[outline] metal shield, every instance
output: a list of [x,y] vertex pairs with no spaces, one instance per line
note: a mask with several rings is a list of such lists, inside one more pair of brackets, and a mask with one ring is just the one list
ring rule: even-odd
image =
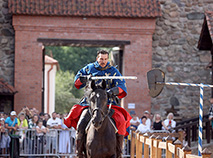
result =
[[147,72],[147,77],[149,89],[149,93],[151,97],[155,98],[156,97],[160,94],[163,89],[165,82],[165,74],[162,70],[158,69],[153,69]]

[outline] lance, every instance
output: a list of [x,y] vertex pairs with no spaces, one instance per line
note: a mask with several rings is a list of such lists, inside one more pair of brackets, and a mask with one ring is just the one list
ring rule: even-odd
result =
[[91,78],[92,80],[103,79],[137,79],[137,77],[135,76],[92,76]]

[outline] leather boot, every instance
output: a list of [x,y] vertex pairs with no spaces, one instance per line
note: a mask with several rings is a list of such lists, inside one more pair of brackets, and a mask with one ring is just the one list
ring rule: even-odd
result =
[[123,135],[116,134],[116,141],[117,139],[116,148],[117,158],[122,158],[123,141],[124,137]]
[[89,109],[84,109],[82,113],[78,122],[77,127],[76,143],[76,149],[77,157],[80,158],[84,158],[84,155],[86,155],[85,150],[86,150],[85,146],[86,140],[86,136],[85,129],[91,118],[90,114],[88,110]]

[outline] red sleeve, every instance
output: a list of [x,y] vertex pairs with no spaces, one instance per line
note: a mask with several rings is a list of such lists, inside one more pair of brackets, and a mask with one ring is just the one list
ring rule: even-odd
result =
[[75,81],[75,84],[74,84],[77,89],[79,89],[82,84],[79,78]]
[[120,99],[126,96],[126,92],[122,89],[119,87],[118,86],[119,92],[119,94],[117,95],[119,99]]

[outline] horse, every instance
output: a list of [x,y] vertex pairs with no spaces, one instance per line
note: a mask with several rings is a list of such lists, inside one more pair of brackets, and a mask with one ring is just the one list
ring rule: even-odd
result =
[[106,84],[105,80],[103,80],[101,86],[99,86],[95,85],[95,80],[91,81],[90,86],[85,88],[85,94],[87,97],[88,101],[90,105],[89,110],[91,113],[91,119],[86,129],[87,132],[86,137],[86,156],[89,158],[115,158],[117,157],[116,144],[116,135],[115,128],[108,114],[109,114],[109,110],[107,106],[108,99],[106,91]]

